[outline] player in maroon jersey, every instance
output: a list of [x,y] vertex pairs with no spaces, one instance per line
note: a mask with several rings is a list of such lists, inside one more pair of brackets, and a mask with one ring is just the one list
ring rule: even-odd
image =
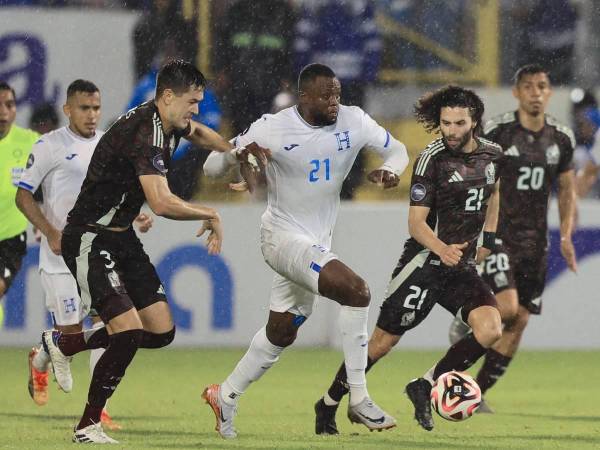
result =
[[[479,137],[484,105],[474,92],[455,86],[448,86],[421,98],[415,108],[418,121],[423,123],[428,131],[440,131],[442,137],[435,140],[422,151],[414,165],[410,193],[409,230],[411,237],[406,241],[403,253],[390,281],[375,329],[369,341],[367,371],[396,345],[403,334],[421,323],[437,303],[472,326],[474,331],[452,346],[443,358],[422,377],[411,381],[405,390],[415,409],[415,417],[420,425],[427,430],[433,429],[430,401],[431,386],[440,374],[453,370],[465,370],[473,364],[501,337],[501,320],[492,291],[476,272],[475,262],[487,256],[494,245],[498,208],[498,177],[502,169],[503,151],[498,145]],[[329,390],[315,405],[317,434],[337,434],[335,415],[340,400],[348,391],[345,366],[342,364]],[[483,245],[478,247],[478,240],[483,231]]]
[[[572,159],[575,143],[572,131],[544,112],[552,92],[548,72],[538,65],[526,65],[516,72],[513,94],[519,103],[517,111],[511,111],[490,120],[485,127],[486,138],[497,143],[503,148],[506,161],[500,191],[500,209],[497,234],[500,246],[482,263],[482,276],[495,292],[504,325],[503,337],[486,354],[484,363],[476,379],[484,394],[503,375],[516,352],[520,341],[531,314],[540,315],[547,268],[548,232],[548,201],[553,184],[558,184],[558,202],[560,219],[561,251],[570,270],[575,272],[577,268],[576,257],[571,237],[576,199]],[[451,340],[460,338],[468,329],[455,318],[450,332]],[[485,401],[480,408],[479,412],[492,412]]]

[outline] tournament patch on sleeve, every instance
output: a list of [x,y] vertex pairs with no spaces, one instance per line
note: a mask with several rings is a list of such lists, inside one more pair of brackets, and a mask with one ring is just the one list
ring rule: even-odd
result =
[[416,183],[412,185],[410,193],[410,197],[412,201],[418,202],[422,201],[425,197],[427,193],[426,187],[422,184],[420,183]]

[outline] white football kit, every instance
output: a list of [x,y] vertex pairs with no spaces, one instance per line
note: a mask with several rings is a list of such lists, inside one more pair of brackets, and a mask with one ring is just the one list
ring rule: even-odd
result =
[[[28,161],[19,183],[19,187],[34,193],[41,185],[43,196],[42,212],[49,222],[60,231],[64,228],[68,214],[77,199],[95,147],[102,135],[103,131],[96,131],[94,137],[87,139],[76,134],[66,126],[43,135],[33,147]],[[39,268],[46,301],[46,306],[57,325],[77,325],[89,312],[86,306],[82,305],[77,289],[76,283],[62,257],[53,253],[50,249],[46,237],[42,236],[40,251]]]
[[[276,312],[288,312],[307,317],[311,314],[314,301],[318,292],[318,278],[321,267],[338,257],[329,250],[339,207],[341,186],[363,146],[375,151],[385,160],[381,168],[399,175],[409,163],[405,146],[394,138],[359,107],[340,105],[336,123],[328,126],[312,126],[302,118],[296,106],[285,109],[275,114],[266,114],[235,139],[233,144],[240,147],[254,142],[260,146],[271,150],[272,156],[266,168],[268,205],[261,221],[261,249],[265,260],[275,272],[269,308]],[[212,152],[204,166],[205,173],[210,176],[221,175],[234,162],[227,154]]]

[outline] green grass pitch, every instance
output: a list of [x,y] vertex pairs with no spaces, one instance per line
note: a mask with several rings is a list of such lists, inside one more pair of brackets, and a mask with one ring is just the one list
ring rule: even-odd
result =
[[[447,422],[436,416],[436,427],[431,433],[420,429],[413,419],[409,402],[402,392],[405,384],[413,377],[420,375],[440,357],[441,351],[396,351],[380,362],[368,376],[370,395],[398,420],[398,427],[388,431],[371,433],[363,427],[350,424],[345,416],[345,401],[338,412],[338,425],[342,434],[337,437],[314,436],[313,404],[326,389],[341,360],[341,353],[330,350],[287,350],[277,365],[247,391],[241,401],[237,421],[239,436],[235,441],[223,441],[214,431],[214,417],[208,406],[202,403],[200,395],[205,384],[222,381],[242,354],[242,350],[165,349],[156,351],[143,350],[139,352],[109,405],[112,416],[124,426],[124,430],[109,434],[123,444],[111,448],[152,449],[242,448],[247,449],[372,448],[441,449],[542,449],[549,448],[600,449],[600,352],[521,352],[513,363],[508,374],[489,395],[488,400],[498,413],[492,415],[477,415],[462,423]],[[36,406],[27,394],[27,349],[0,349],[2,392],[0,396],[0,449],[70,449],[71,430],[83,408],[89,380],[87,354],[78,355],[73,363],[74,387],[72,394],[64,394],[51,382],[49,403],[43,407]]]

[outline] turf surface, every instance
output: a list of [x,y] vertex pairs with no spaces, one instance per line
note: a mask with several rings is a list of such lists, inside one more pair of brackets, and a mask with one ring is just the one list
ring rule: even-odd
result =
[[[521,352],[510,368],[508,374],[489,394],[488,401],[498,412],[493,415],[478,415],[462,423],[446,422],[436,416],[436,429],[430,433],[420,429],[412,418],[410,404],[401,391],[412,377],[422,374],[441,355],[441,351],[414,352],[396,351],[374,367],[368,378],[371,396],[399,421],[397,428],[379,433],[349,423],[345,415],[346,403],[342,404],[338,413],[338,426],[342,434],[337,437],[314,436],[313,404],[324,391],[339,365],[341,353],[329,350],[290,350],[284,353],[280,362],[246,393],[241,401],[237,425],[239,436],[235,441],[223,441],[214,431],[214,417],[209,407],[201,402],[200,395],[205,384],[222,381],[244,352],[240,350],[189,350],[140,351],[108,406],[113,416],[125,430],[108,433],[128,449],[263,448],[294,449],[317,448],[497,449],[518,448],[528,449],[561,448],[584,449],[600,449],[600,352]],[[73,366],[75,383],[72,394],[64,394],[51,382],[49,403],[43,407],[35,406],[27,392],[27,349],[0,349],[2,392],[0,399],[0,449],[57,449],[70,448],[71,431],[84,405],[89,377],[87,355],[76,356]]]

